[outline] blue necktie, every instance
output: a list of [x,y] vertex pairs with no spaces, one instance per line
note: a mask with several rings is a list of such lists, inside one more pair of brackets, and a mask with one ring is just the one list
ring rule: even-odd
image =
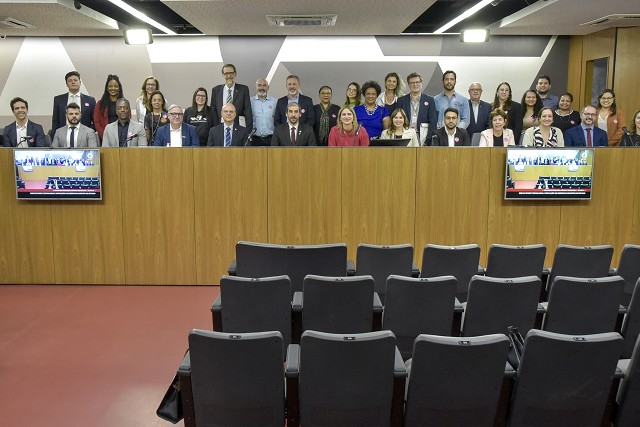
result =
[[225,141],[224,146],[228,148],[231,144],[231,128],[229,127],[226,128]]

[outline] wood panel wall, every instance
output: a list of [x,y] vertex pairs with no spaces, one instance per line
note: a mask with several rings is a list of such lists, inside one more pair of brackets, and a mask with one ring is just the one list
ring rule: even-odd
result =
[[484,265],[490,243],[523,244],[544,243],[548,249],[546,264],[551,265],[555,246],[560,243],[584,245],[613,244],[615,266],[625,243],[640,244],[640,149],[597,149],[594,167],[593,201],[503,201],[505,149],[499,148],[457,148],[435,147],[426,149],[371,148],[227,149],[102,149],[103,201],[17,201],[16,197],[12,149],[0,149],[0,201],[4,211],[0,221],[0,284],[218,284],[235,252],[235,242],[242,240],[297,244],[346,242],[352,259],[358,243],[390,244],[411,243],[416,249],[415,260],[420,265],[425,243],[454,245],[478,242],[482,249],[481,261]]

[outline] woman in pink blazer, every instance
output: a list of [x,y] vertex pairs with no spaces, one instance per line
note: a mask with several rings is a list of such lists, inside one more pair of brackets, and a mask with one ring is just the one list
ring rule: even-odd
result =
[[479,147],[511,146],[516,145],[517,141],[515,139],[513,131],[506,127],[508,122],[507,115],[505,112],[499,109],[494,109],[490,114],[490,128],[481,132]]

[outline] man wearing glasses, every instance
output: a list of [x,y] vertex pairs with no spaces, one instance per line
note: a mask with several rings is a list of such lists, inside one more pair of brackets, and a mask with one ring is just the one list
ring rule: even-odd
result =
[[470,84],[468,91],[469,95],[469,101],[470,121],[466,130],[470,137],[472,137],[474,133],[479,133],[489,128],[489,118],[491,111],[491,105],[487,102],[481,100],[482,90],[481,84],[477,82],[474,82]]
[[154,146],[181,147],[190,146],[199,147],[200,145],[195,126],[183,122],[183,109],[177,105],[171,105],[168,112],[170,122],[168,126],[159,127],[153,142]]
[[253,118],[249,90],[247,86],[234,82],[237,74],[234,64],[225,64],[222,68],[222,74],[225,80],[225,84],[215,86],[212,90],[211,94],[211,105],[214,124],[223,123],[222,112],[223,105],[230,103],[234,105],[236,110],[236,115],[235,124],[240,125],[249,129],[253,129]]
[[411,93],[397,99],[397,108],[403,109],[409,120],[411,127],[415,129],[418,134],[420,145],[429,145],[432,137],[436,129],[437,121],[437,113],[434,98],[426,94],[422,93],[422,76],[415,72],[408,75],[407,82]]
[[596,108],[590,105],[584,107],[581,116],[582,121],[580,125],[568,129],[564,135],[564,143],[565,147],[573,146],[596,147],[608,147],[608,141],[607,134],[605,131],[594,126],[594,122],[597,114]]

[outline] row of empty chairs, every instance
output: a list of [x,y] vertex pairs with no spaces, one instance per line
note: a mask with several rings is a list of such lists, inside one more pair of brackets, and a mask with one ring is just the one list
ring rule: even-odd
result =
[[100,185],[99,178],[97,177],[49,177],[45,185],[45,188],[50,189],[56,188],[63,189],[98,189]]
[[190,350],[179,369],[186,427],[222,426],[245,427],[270,426],[304,427],[447,426],[587,426],[614,425],[622,427],[638,425],[640,404],[640,345],[636,345],[632,358],[621,365],[618,358],[623,341],[619,334],[569,335],[533,330],[526,335],[522,360],[516,371],[506,362],[510,343],[504,334],[496,334],[466,338],[421,335],[414,341],[413,358],[403,363],[396,348],[393,332],[385,331],[357,334],[332,334],[313,331],[304,332],[300,343],[284,347],[281,334],[275,331],[241,334],[194,330],[189,335]]

